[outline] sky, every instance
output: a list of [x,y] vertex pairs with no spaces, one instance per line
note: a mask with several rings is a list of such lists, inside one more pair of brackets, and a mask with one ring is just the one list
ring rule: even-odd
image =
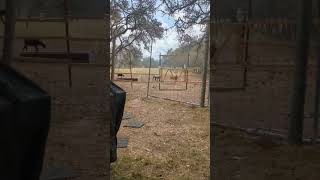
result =
[[[164,54],[170,49],[176,49],[179,45],[178,39],[178,35],[175,29],[173,28],[172,28],[166,32],[165,33],[163,38],[155,41],[153,45],[153,50],[152,57],[155,59],[159,59],[160,52],[162,54]],[[159,12],[157,12],[156,17],[162,24],[164,28],[167,28],[173,25],[174,21],[172,17],[164,16]],[[144,57],[150,57],[150,52],[146,50],[143,49],[143,53]]]
[[[153,45],[153,50],[152,57],[156,60],[160,59],[159,58],[160,53],[162,54],[166,54],[169,49],[175,49],[179,47],[178,35],[175,29],[173,28],[172,28],[166,32],[165,33],[163,38],[155,41],[155,43]],[[172,27],[174,24],[174,18],[176,17],[164,16],[159,10],[156,14],[156,18],[162,23],[164,28]],[[197,35],[201,33],[200,31],[200,27],[195,26],[192,31],[193,34],[197,34]],[[150,52],[144,49],[142,50],[144,58],[145,57],[150,57]],[[177,17],[182,15],[180,14],[179,16],[179,14],[175,16]]]

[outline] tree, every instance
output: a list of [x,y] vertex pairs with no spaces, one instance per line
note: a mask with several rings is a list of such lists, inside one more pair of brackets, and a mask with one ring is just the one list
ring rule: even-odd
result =
[[[203,42],[210,42],[206,40],[210,37],[209,27],[210,19],[210,0],[161,0],[166,7],[164,13],[169,15],[175,17],[175,22],[174,26],[179,34],[180,46],[181,47],[189,48],[189,52],[196,46],[196,61],[198,61],[200,51],[203,52],[203,56],[200,56],[203,60],[206,56],[205,50],[201,51],[200,50],[209,46]],[[192,29],[196,27],[200,27],[201,35],[193,35]],[[202,61],[201,63],[196,63],[201,66],[203,63]]]
[[141,62],[142,57],[143,59],[143,54],[140,48],[136,46],[131,46],[127,48],[119,53],[119,56],[122,58],[118,58],[118,62],[116,63],[120,66],[127,67],[130,65],[130,57],[131,55],[131,60],[132,66],[139,66]]
[[111,45],[112,49],[111,56],[112,71],[111,75],[111,79],[114,79],[114,70],[115,60],[118,53],[122,51],[126,48],[135,45],[139,47],[143,46],[145,49],[149,49],[149,44],[158,38],[162,38],[164,30],[161,23],[155,18],[155,14],[157,10],[157,0],[133,0],[129,1],[125,0],[112,0],[111,17]]
[[[174,57],[168,57],[164,56],[163,59],[163,65],[172,65],[172,61],[178,61],[173,63],[176,64],[176,66],[180,66],[184,64],[186,61],[188,57],[188,53],[190,56],[189,63],[189,67],[202,67],[203,63],[203,59],[205,58],[205,42],[202,42],[201,44],[200,40],[195,40],[195,41],[185,45],[182,44],[176,49],[175,50],[169,49],[166,54],[171,55],[177,55]],[[171,62],[166,62],[166,61],[170,61]]]
[[[166,7],[164,13],[169,15],[175,17],[175,22],[174,26],[179,34],[181,43],[189,43],[193,42],[198,39],[203,39],[204,35],[206,32],[206,27],[208,26],[210,18],[210,0],[161,0]],[[200,36],[194,36],[188,31],[194,28],[195,26],[199,26],[202,33]]]

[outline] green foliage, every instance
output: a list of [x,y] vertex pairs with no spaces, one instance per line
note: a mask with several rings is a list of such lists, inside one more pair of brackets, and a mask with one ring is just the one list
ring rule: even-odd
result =
[[131,1],[123,0],[112,0],[111,2],[112,6],[111,11],[111,39],[115,40],[121,43],[116,45],[115,54],[130,46],[136,45],[140,47],[144,47],[145,49],[149,49],[149,45],[153,40],[163,38],[164,29],[161,22],[156,19],[156,12],[158,7],[156,5],[157,0],[135,0]]

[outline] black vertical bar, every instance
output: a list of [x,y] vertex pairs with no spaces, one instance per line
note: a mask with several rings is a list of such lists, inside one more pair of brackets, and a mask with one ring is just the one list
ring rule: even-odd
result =
[[15,29],[15,0],[6,0],[6,4],[5,23],[5,28],[3,44],[3,51],[2,64],[9,65],[11,62],[13,58],[14,41]]
[[[216,156],[217,153],[216,148],[217,142],[216,144],[217,137],[216,139],[217,136],[213,135],[216,133],[215,130],[212,125],[214,116],[212,106],[210,106],[210,175],[209,179],[218,179],[219,175],[219,169],[218,171],[216,167],[217,167],[221,166],[217,163]],[[215,65],[213,54],[216,52],[212,52],[212,48],[213,48],[217,39],[218,33],[218,13],[217,8],[218,10],[217,4],[218,6],[217,0],[213,0],[211,1],[210,2],[210,37],[213,33],[214,34],[214,38],[210,38],[210,58],[209,60],[210,68],[212,71],[214,63]],[[209,78],[210,83],[209,87],[212,86],[212,80],[213,79]],[[210,99],[211,97],[214,94],[210,94]],[[210,72],[211,77],[213,72]],[[211,91],[211,88],[209,88],[209,91]],[[213,29],[215,31],[212,33]]]
[[70,54],[70,41],[69,37],[70,39],[69,24],[69,18],[70,14],[69,10],[69,6],[68,1],[70,0],[64,0],[64,12],[65,26],[66,42],[67,52],[67,56],[70,62],[69,61],[68,68],[69,83],[69,87],[72,87],[72,64],[71,66],[72,60]]
[[307,72],[308,54],[310,33],[312,12],[311,13],[312,5],[312,0],[300,0],[299,13],[298,20],[297,25],[298,23],[297,32],[297,51],[295,64],[294,81],[292,99],[290,113],[290,117],[289,134],[288,138],[290,144],[302,144],[303,136],[304,109],[306,88]]
[[[316,80],[315,94],[314,115],[313,133],[313,143],[315,144],[318,137],[319,119],[318,121],[319,113],[319,107],[320,85],[320,54],[318,54],[317,65]],[[320,48],[318,46],[318,53],[320,52]]]
[[64,0],[64,12],[65,26],[66,42],[67,52],[69,57],[70,51],[70,41],[69,37],[70,39],[69,25],[69,21],[70,11],[68,1],[70,0]]
[[110,102],[106,104],[106,111],[105,116],[104,127],[108,128],[106,129],[105,129],[106,144],[106,161],[105,159],[106,167],[106,178],[110,179],[111,170],[110,166],[111,156],[112,136],[111,137],[112,128],[112,124],[111,126],[112,121],[111,108],[112,104],[111,103],[111,95],[110,97],[111,90],[110,69],[110,20],[110,10],[111,12],[110,5],[110,0],[106,1],[106,15],[105,19],[106,23],[106,37],[107,39],[105,47],[106,63],[107,66],[106,71],[106,85],[107,83],[106,90],[106,102]]
[[[315,144],[318,138],[319,124],[319,105],[320,87],[320,48],[319,41],[320,43],[320,38],[318,35],[317,37],[318,46],[317,49],[318,49],[317,53],[318,53],[316,77],[315,97],[314,112],[314,116],[313,133],[313,143]],[[317,15],[316,17],[320,18],[320,0],[318,0],[317,3],[317,7],[318,7],[317,11]]]
[[245,36],[245,46],[244,63],[244,67],[243,84],[244,89],[247,85],[247,73],[248,71],[247,66],[249,62],[249,49],[250,31],[250,21],[252,17],[252,0],[248,0],[248,8],[247,17],[246,21],[247,21],[246,25]]

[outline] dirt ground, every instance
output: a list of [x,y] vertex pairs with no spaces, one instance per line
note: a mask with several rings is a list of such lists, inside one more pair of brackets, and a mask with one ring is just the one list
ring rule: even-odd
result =
[[[129,137],[129,147],[126,149],[119,149],[118,160],[112,167],[113,179],[167,179],[171,180],[180,179],[209,179],[210,160],[209,143],[210,139],[209,118],[209,109],[203,109],[177,103],[156,99],[147,99],[141,96],[141,92],[131,90],[130,86],[122,85],[128,93],[128,101],[126,107],[126,112],[132,112],[137,119],[144,122],[145,126],[140,129],[131,129],[122,127],[119,133],[119,137]],[[281,141],[277,141],[264,137],[257,137],[238,131],[220,128],[214,128],[215,145],[213,151],[214,156],[213,163],[213,168],[215,168],[215,178],[219,180],[318,180],[320,177],[320,146],[302,145],[304,146],[291,146]]]
[[[159,82],[154,80],[151,75],[149,91],[149,95],[153,97],[163,98],[172,100],[182,102],[198,105],[200,104],[201,88],[202,84],[201,83],[201,76],[198,74],[189,73],[189,80],[188,83],[182,81],[172,82],[168,81],[160,82],[160,91],[159,88]],[[148,80],[148,75],[134,74],[133,77],[138,79],[138,81],[133,82],[133,87],[135,94],[139,96],[146,97],[147,92]],[[129,90],[131,90],[131,82],[121,80],[121,78],[116,79],[116,83]],[[207,106],[209,102],[208,101],[209,82],[207,82],[206,91],[205,105]],[[147,68],[140,68],[139,70],[147,71]],[[129,78],[131,76],[125,73],[125,77]]]
[[320,179],[320,154],[319,145],[316,146],[306,145],[300,147],[287,145],[282,142],[272,140],[268,138],[254,137],[245,133],[236,131],[227,130],[219,128],[215,128],[214,133],[215,137],[214,162],[214,166],[216,175],[216,179],[237,180],[316,180]]
[[112,165],[112,179],[201,179],[209,179],[209,166],[210,162],[209,153],[209,108],[199,108],[173,102],[156,99],[147,99],[134,89],[132,90],[128,86],[123,88],[129,93],[125,110],[133,114],[136,119],[145,123],[144,127],[137,129],[133,129],[121,127],[119,132],[118,137],[129,137],[129,145],[127,149],[118,149],[118,161]]

